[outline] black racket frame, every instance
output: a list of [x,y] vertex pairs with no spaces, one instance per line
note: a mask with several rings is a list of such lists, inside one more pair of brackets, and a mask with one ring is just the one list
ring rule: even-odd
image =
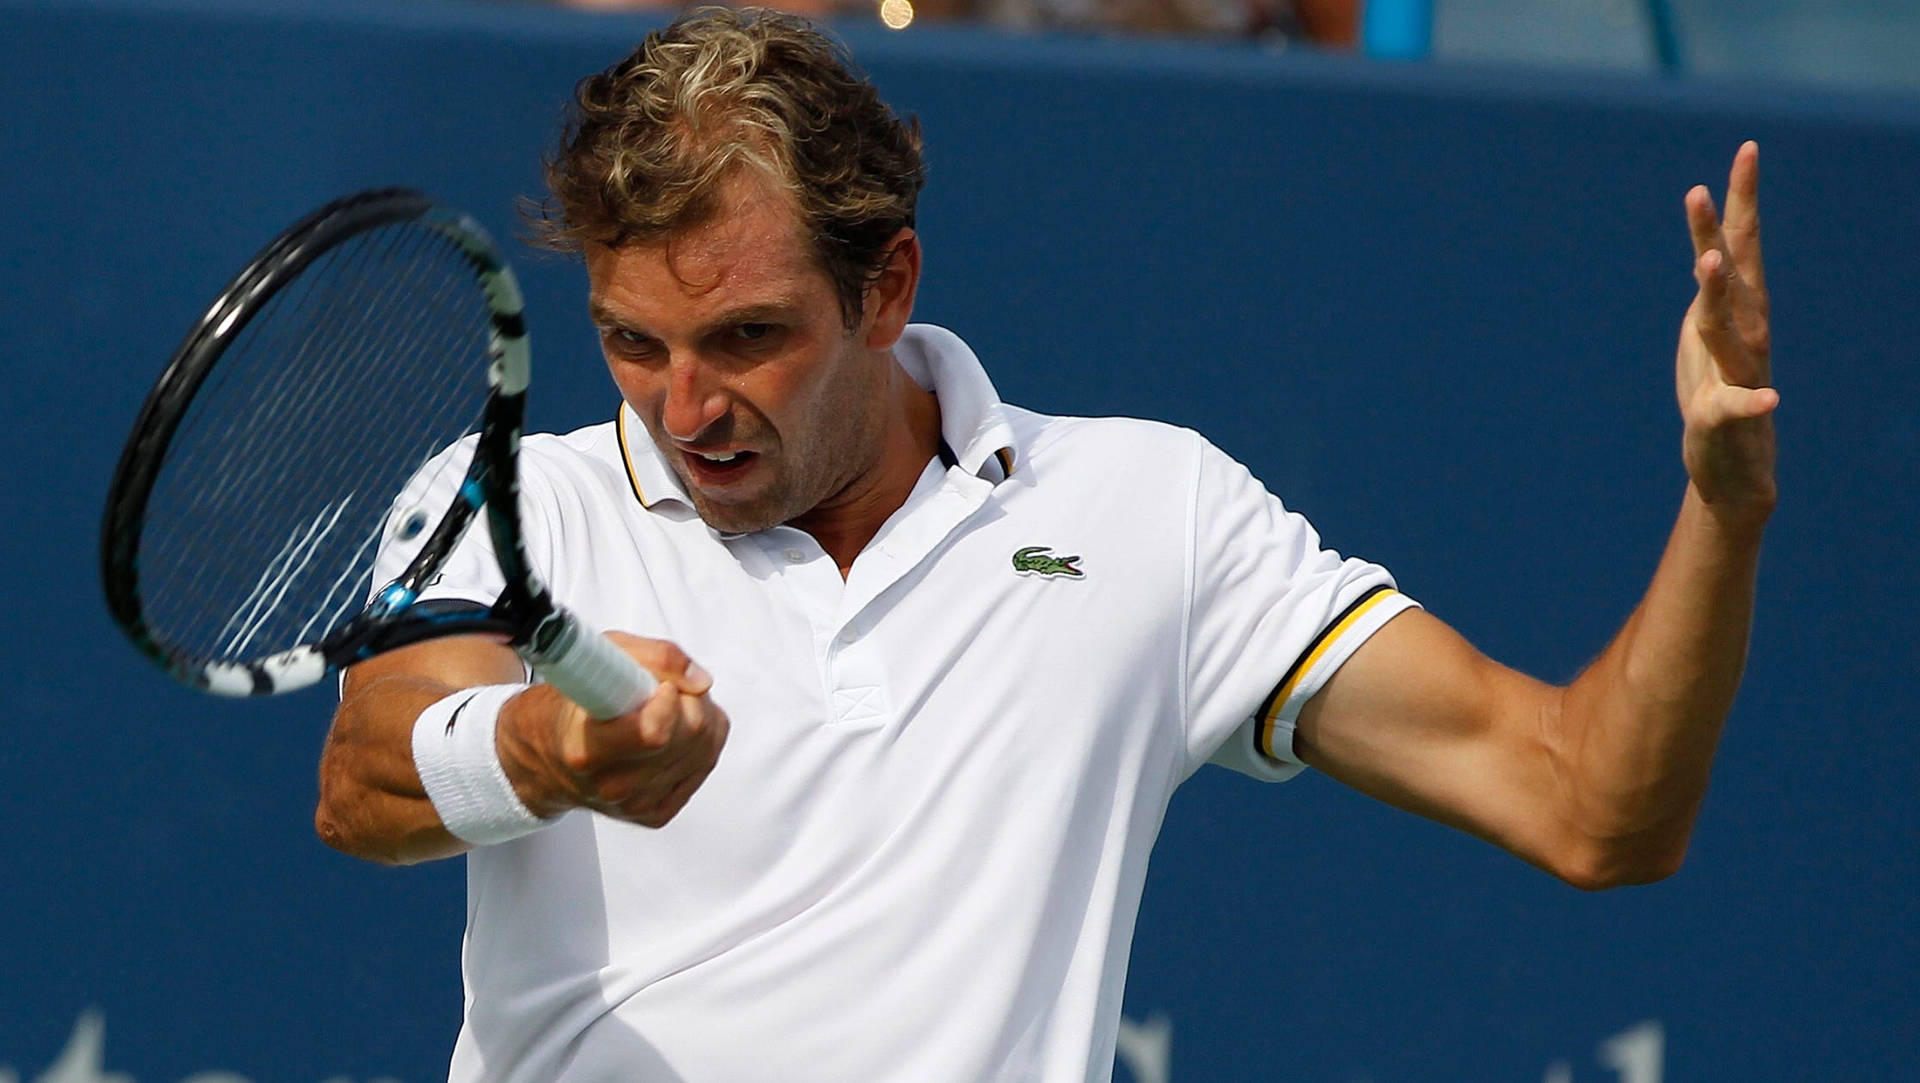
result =
[[[275,694],[313,683],[327,672],[411,643],[456,634],[484,634],[538,652],[562,632],[550,594],[532,572],[521,537],[516,453],[524,420],[528,354],[520,293],[510,269],[485,230],[467,215],[441,206],[423,192],[404,188],[384,188],[352,194],[327,204],[290,226],[246,264],[181,343],[143,403],[113,476],[101,531],[101,574],[110,613],[135,647],[177,679],[202,690],[233,695]],[[489,385],[473,459],[457,496],[407,569],[356,617],[312,644],[253,659],[225,660],[198,656],[166,642],[144,616],[140,595],[139,544],[150,497],[186,411],[225,350],[266,304],[325,252],[363,231],[412,220],[452,239],[473,266],[479,287],[487,294],[492,327]],[[482,507],[507,588],[492,606],[445,600],[415,601]]]

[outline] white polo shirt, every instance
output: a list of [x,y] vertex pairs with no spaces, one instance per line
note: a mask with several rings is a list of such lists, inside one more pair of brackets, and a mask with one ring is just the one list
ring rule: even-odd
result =
[[[559,600],[594,626],[673,640],[710,671],[733,730],[716,769],[674,822],[655,831],[576,810],[536,834],[469,853],[465,1020],[452,1060],[451,1079],[501,1081],[1084,1081],[1110,1078],[1129,948],[1151,847],[1174,787],[1211,758],[1263,778],[1292,776],[1291,728],[1301,706],[1366,637],[1409,604],[1382,568],[1332,553],[1245,470],[1191,431],[1139,420],[1047,417],[1001,404],[974,354],[951,332],[918,324],[896,350],[910,375],[936,392],[954,465],[935,460],[844,578],[812,537],[794,528],[725,536],[704,525],[630,409],[615,422],[523,443],[523,509],[530,555]],[[483,530],[471,530],[431,595],[490,601],[501,587]],[[409,554],[394,546],[375,574],[389,576]]]

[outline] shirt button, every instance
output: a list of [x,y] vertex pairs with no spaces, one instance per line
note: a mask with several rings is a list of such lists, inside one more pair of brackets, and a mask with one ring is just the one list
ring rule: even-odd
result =
[[804,562],[805,558],[805,553],[801,550],[797,548],[790,548],[784,551],[784,556],[788,563],[793,564],[799,564]]

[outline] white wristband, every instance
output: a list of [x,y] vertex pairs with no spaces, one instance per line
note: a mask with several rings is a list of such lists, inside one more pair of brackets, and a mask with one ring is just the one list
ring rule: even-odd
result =
[[472,845],[481,846],[508,841],[536,831],[551,822],[534,815],[517,796],[499,761],[494,739],[499,713],[507,701],[529,686],[522,684],[470,687],[437,701],[418,715],[412,734],[413,761],[430,800],[448,831]]

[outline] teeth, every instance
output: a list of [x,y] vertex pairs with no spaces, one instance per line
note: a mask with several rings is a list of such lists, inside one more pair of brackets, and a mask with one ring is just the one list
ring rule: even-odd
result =
[[731,462],[738,457],[739,452],[729,452],[722,454],[708,454],[702,453],[701,457],[707,461],[722,464]]

